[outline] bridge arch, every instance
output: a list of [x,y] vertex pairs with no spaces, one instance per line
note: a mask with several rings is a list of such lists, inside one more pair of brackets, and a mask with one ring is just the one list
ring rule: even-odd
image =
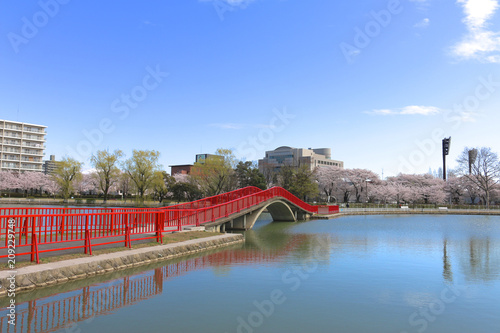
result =
[[[251,212],[238,217],[226,223],[228,229],[232,229],[247,230],[252,228],[258,218],[266,209],[271,215],[273,221],[288,222],[293,222],[297,221],[297,209],[294,210],[295,206],[290,205],[287,201],[279,199],[275,199],[267,202],[263,205],[259,207],[255,210]],[[303,215],[301,211],[301,215]]]

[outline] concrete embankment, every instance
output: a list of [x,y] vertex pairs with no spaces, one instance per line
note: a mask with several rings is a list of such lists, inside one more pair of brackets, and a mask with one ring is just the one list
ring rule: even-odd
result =
[[345,211],[336,214],[328,215],[318,215],[310,217],[313,219],[330,219],[339,218],[344,216],[361,215],[415,215],[419,214],[436,215],[485,215],[496,216],[500,215],[500,210],[460,210],[456,209],[452,210],[444,210],[412,209],[396,209],[394,210],[367,210]]
[[[203,251],[210,250],[235,244],[244,242],[244,236],[241,234],[223,234],[223,235],[191,240],[182,242],[132,250],[125,252],[118,252],[62,261],[52,263],[29,266],[17,269],[15,275],[16,293],[40,287],[44,287],[78,279],[88,278],[93,276],[162,260],[170,259]],[[11,283],[9,279],[12,275],[12,271],[0,271],[0,297],[6,296]]]

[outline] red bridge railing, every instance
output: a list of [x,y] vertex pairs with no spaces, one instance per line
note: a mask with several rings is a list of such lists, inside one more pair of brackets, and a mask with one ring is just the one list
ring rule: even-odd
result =
[[0,210],[0,258],[13,258],[12,254],[15,243],[15,256],[31,255],[31,261],[38,261],[41,253],[84,248],[84,253],[92,254],[92,247],[120,243],[126,247],[132,247],[132,242],[151,239],[162,244],[164,233],[182,230],[182,226],[198,226],[237,214],[273,199],[282,199],[299,208],[312,214],[329,214],[338,213],[338,206],[318,206],[307,204],[281,187],[276,187],[266,190],[261,190],[255,187],[248,187],[238,190],[184,204],[155,209],[91,208],[71,208],[71,213],[65,208],[55,209],[51,208],[40,210],[36,208],[9,208]]

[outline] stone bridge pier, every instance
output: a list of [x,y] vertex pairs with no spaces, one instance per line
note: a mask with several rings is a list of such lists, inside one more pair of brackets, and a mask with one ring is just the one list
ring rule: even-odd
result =
[[273,220],[273,221],[286,222],[294,222],[298,220],[304,220],[309,218],[310,214],[293,205],[291,205],[285,201],[278,199],[256,207],[256,209],[252,211],[243,213],[239,216],[229,218],[226,220],[221,221],[217,224],[210,224],[206,225],[206,229],[212,231],[223,232],[229,230],[247,230],[251,229],[260,215],[267,210],[270,214]]

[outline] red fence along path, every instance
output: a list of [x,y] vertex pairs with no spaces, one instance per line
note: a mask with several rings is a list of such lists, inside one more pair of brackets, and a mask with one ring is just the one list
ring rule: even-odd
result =
[[[162,243],[164,233],[182,230],[182,226],[198,226],[250,210],[254,207],[271,200],[281,199],[311,214],[332,214],[340,212],[338,206],[320,206],[307,204],[281,187],[275,187],[263,191],[254,186],[241,189],[191,202],[160,208],[135,209],[124,208],[0,208],[0,258],[7,258],[13,260],[16,256],[31,255],[31,261],[38,261],[41,253],[82,248],[85,253],[92,254],[92,247],[111,244],[122,244],[126,247],[131,247],[133,241],[150,239]],[[50,244],[59,244],[57,246],[46,246]]]

